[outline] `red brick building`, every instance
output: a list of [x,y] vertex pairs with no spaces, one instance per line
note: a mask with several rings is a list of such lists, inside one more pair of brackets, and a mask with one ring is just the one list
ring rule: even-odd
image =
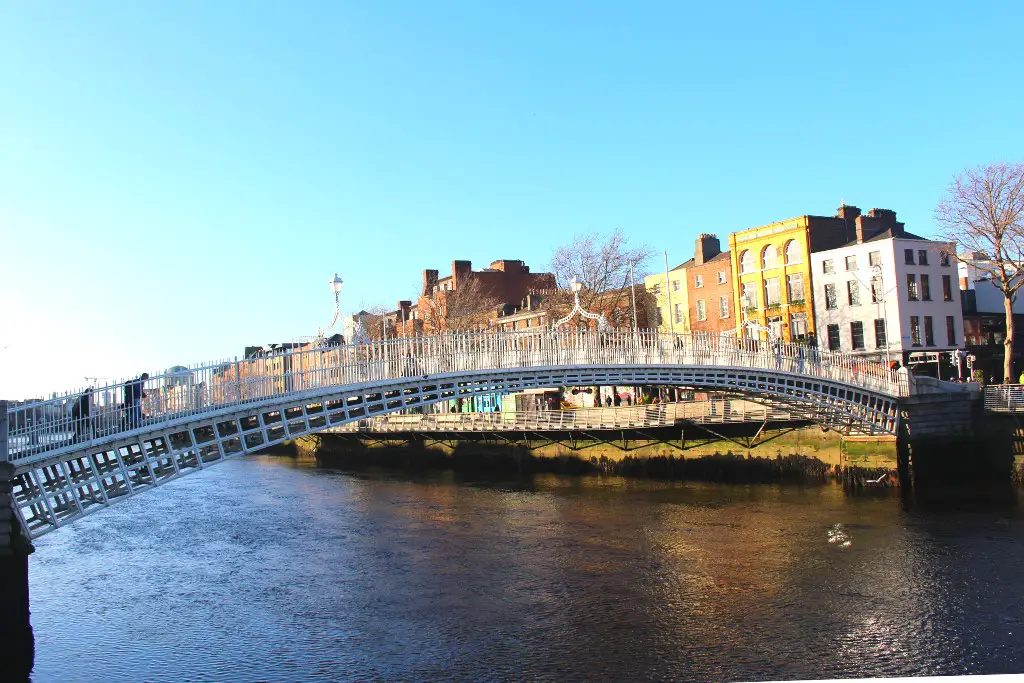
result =
[[720,241],[715,235],[701,234],[696,241],[694,258],[683,265],[688,295],[688,317],[691,333],[705,333],[717,335],[723,332],[735,330],[737,323],[733,302],[734,298],[733,280],[730,253],[721,251]]
[[548,273],[531,273],[529,267],[520,260],[501,259],[492,262],[488,268],[474,272],[471,261],[459,260],[453,261],[450,275],[439,278],[439,270],[429,269],[423,271],[423,284],[419,299],[415,302],[400,300],[398,309],[388,316],[401,336],[434,333],[447,330],[484,328],[501,313],[513,309],[529,296],[541,294],[556,289],[554,274]]

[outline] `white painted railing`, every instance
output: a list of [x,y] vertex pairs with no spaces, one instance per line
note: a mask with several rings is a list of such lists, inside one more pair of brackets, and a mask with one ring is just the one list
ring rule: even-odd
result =
[[628,406],[583,408],[563,410],[508,411],[485,413],[462,413],[392,414],[363,419],[329,431],[350,432],[397,433],[414,432],[450,432],[552,430],[576,431],[581,430],[632,429],[672,426],[681,421],[708,423],[729,423],[772,420],[782,421],[807,419],[801,415],[744,400],[715,399],[703,401],[690,401]]
[[[8,406],[9,458],[14,462],[37,459],[52,450],[164,424],[177,419],[232,406],[331,387],[390,381],[405,377],[543,367],[672,365],[717,368],[752,368],[828,380],[890,396],[907,395],[906,380],[879,364],[798,344],[773,344],[724,336],[668,335],[655,332],[607,332],[564,330],[541,330],[497,333],[474,332],[404,338],[360,344],[294,350],[239,360],[200,364],[181,370],[63,394],[52,399]],[[128,399],[129,389],[138,386],[139,402]]]

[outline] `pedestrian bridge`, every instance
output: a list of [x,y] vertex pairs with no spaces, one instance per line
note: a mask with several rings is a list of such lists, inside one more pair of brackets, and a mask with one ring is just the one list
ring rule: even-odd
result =
[[30,535],[37,536],[123,498],[222,460],[355,421],[479,394],[507,394],[534,388],[570,386],[659,385],[729,393],[793,410],[822,425],[845,433],[895,434],[899,424],[899,399],[912,393],[905,374],[845,355],[794,344],[776,344],[725,337],[626,332],[541,330],[500,333],[459,333],[296,350],[202,365],[148,377],[140,405],[126,405],[124,382],[71,393],[49,400],[8,407],[6,445],[0,430],[0,455],[15,465],[14,506]]

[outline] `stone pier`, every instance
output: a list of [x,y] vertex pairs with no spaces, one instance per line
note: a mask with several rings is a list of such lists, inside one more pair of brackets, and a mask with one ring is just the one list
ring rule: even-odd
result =
[[1009,481],[1013,464],[1013,453],[1005,447],[1004,431],[985,418],[981,396],[976,392],[957,393],[922,393],[900,400],[900,431],[897,437],[897,455],[901,481],[904,486],[934,483],[960,483],[985,480]]
[[28,568],[28,556],[34,549],[21,528],[19,519],[15,512],[13,494],[14,467],[8,460],[7,402],[0,400],[0,671],[4,671],[4,680],[16,681],[28,680],[34,661],[34,639],[30,622]]

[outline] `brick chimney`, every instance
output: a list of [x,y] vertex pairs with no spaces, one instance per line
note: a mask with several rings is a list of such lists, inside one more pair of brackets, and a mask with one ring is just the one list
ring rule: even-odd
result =
[[436,286],[438,281],[438,270],[434,269],[427,269],[423,271],[423,289],[422,296],[429,297],[432,295],[434,286]]
[[865,215],[858,216],[856,220],[856,237],[859,244],[863,242],[888,231],[894,236],[901,236],[904,232],[904,224],[896,220],[896,211],[885,209],[873,208]]
[[695,265],[702,265],[722,252],[720,242],[716,235],[704,233],[699,235],[696,241],[695,252]]
[[457,289],[459,285],[459,281],[460,277],[466,277],[472,273],[472,265],[471,261],[465,260],[456,260],[452,262],[452,288]]
[[837,210],[837,217],[852,223],[862,212],[858,207],[844,204]]

